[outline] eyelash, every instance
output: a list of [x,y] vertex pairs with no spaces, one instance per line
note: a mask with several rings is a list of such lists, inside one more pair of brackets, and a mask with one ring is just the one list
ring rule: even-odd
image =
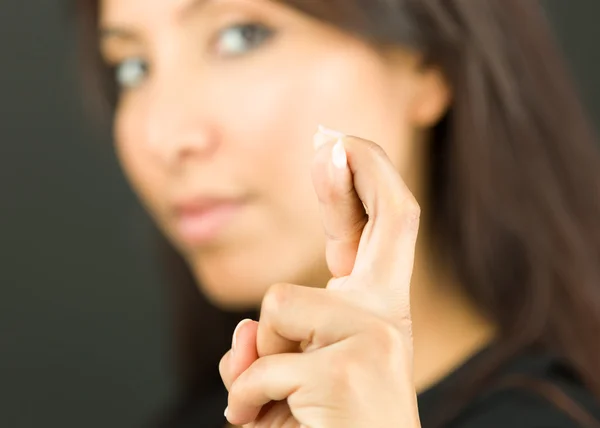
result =
[[[219,57],[226,59],[238,57],[242,56],[262,46],[267,42],[275,35],[275,31],[265,25],[254,22],[248,22],[239,24],[231,25],[218,32],[214,42],[216,53]],[[125,90],[134,89],[143,83],[144,78],[140,78],[141,74],[147,75],[149,71],[149,65],[143,58],[137,57],[132,57],[124,60],[113,67],[114,74],[117,85],[121,90]],[[132,83],[130,80],[137,78],[143,80]],[[237,36],[231,33],[232,30],[238,30]],[[138,68],[132,70],[128,66],[134,66]],[[245,44],[250,44],[249,47],[239,46]],[[239,52],[226,52],[228,49],[232,51],[236,50]]]

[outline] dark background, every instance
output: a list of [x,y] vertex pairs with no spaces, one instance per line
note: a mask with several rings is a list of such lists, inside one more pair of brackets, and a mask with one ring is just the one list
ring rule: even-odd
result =
[[[0,396],[0,428],[47,427],[135,427],[169,398],[174,388],[169,362],[169,332],[164,290],[152,261],[148,222],[128,188],[114,158],[109,129],[91,127],[84,114],[74,62],[74,38],[68,16],[68,0],[37,1],[0,0]],[[595,124],[600,123],[600,30],[598,23],[600,0],[555,0],[546,2]]]

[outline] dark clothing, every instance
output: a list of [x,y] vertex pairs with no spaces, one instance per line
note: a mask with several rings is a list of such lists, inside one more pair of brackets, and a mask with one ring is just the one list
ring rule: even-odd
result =
[[[445,426],[449,428],[587,428],[600,427],[600,404],[596,399],[582,384],[574,373],[560,359],[544,353],[529,353],[512,360],[505,364],[487,388],[483,388],[462,410],[457,417]],[[419,395],[419,410],[424,428],[428,428],[428,422],[445,405],[455,389],[473,368],[483,352],[470,360],[435,386]]]
[[[446,428],[587,428],[586,419],[600,428],[600,404],[560,359],[544,354],[527,353],[506,363],[487,388],[483,388],[459,413],[452,421],[446,424]],[[213,393],[202,399],[198,400],[183,413],[181,420],[168,425],[174,428],[223,428],[225,424],[223,413],[226,406],[227,394],[222,386],[216,384]],[[482,356],[483,352],[468,361],[462,366],[433,387],[419,395],[418,400],[423,428],[429,428],[433,416],[437,417],[455,391],[455,387],[460,384]],[[524,381],[510,383],[511,379]]]

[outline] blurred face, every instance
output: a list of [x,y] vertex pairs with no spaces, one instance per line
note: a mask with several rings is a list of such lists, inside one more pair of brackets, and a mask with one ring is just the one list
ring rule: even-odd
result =
[[422,170],[420,133],[443,111],[443,91],[435,73],[419,69],[418,56],[399,50],[385,54],[348,35],[277,2],[262,0],[104,0],[101,4],[102,50],[107,62],[116,67],[116,78],[121,90],[115,126],[118,154],[131,184],[159,226],[185,257],[205,292],[216,303],[229,307],[257,305],[268,286],[279,281],[321,287],[329,278],[324,257],[324,236],[310,173],[313,152],[312,137],[319,124],[347,133],[370,139],[382,145],[411,186],[418,188]]

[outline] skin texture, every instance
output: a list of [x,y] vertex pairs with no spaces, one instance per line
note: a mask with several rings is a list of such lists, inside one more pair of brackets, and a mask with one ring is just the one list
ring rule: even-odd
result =
[[[337,361],[383,371],[381,376],[350,380],[359,387],[350,389],[377,398],[383,408],[360,409],[360,395],[349,394],[345,402],[329,402],[335,396],[306,384],[298,404],[303,411],[276,406],[286,420],[311,427],[358,426],[377,426],[374,411],[393,426],[416,426],[414,393],[439,379],[488,340],[493,330],[457,290],[450,275],[431,261],[427,231],[422,229],[416,245],[416,228],[402,220],[414,219],[418,200],[426,217],[427,208],[423,199],[428,167],[424,160],[427,146],[427,130],[444,114],[452,98],[440,70],[422,67],[418,53],[399,48],[383,51],[284,6],[265,0],[226,0],[205,2],[149,0],[105,0],[101,3],[102,51],[107,63],[116,66],[123,86],[116,114],[115,131],[117,153],[130,183],[153,218],[184,256],[205,293],[215,304],[227,308],[262,307],[264,319],[250,335],[257,334],[257,342],[242,339],[241,361],[226,356],[221,368],[226,385],[234,388],[230,416],[235,424],[250,423],[266,398],[264,386],[249,382],[252,362],[271,361],[313,339],[292,329],[295,321],[283,319],[285,305],[299,298],[298,320],[321,320],[327,339],[311,352],[299,354],[311,363],[293,361],[314,371],[304,379],[323,379],[324,372],[315,369]],[[237,209],[210,238],[194,244],[183,238],[176,203],[200,197],[234,199]],[[344,141],[350,167],[346,176],[332,175],[331,153],[335,142],[322,135],[318,141],[327,141],[315,155],[312,138],[318,123],[377,143],[356,139]],[[372,345],[373,337],[381,337],[387,361],[376,361],[358,351]],[[258,24],[268,29],[270,37],[244,39],[239,25]],[[319,318],[325,301],[352,319],[351,328],[339,319]],[[343,290],[321,290],[332,277],[349,278]],[[392,397],[402,397],[406,412],[396,416],[388,412]],[[362,261],[362,274],[348,276],[353,265]],[[285,286],[271,288],[280,282],[316,288]],[[385,219],[373,226],[376,210]],[[285,399],[285,388],[276,391],[277,399]],[[357,244],[362,234],[365,242],[362,254]],[[396,373],[383,384],[384,373]],[[338,379],[336,390],[349,379]],[[406,329],[412,314],[412,333]],[[254,398],[254,403],[245,402],[241,397]],[[364,176],[360,190],[357,176]],[[401,361],[400,370],[391,363]]]
[[[342,143],[327,142],[319,149],[313,172],[315,187],[321,203],[327,239],[328,264],[331,271],[338,273],[325,290],[282,284],[270,288],[263,301],[260,323],[243,323],[233,335],[236,339],[233,352],[225,356],[220,367],[223,379],[230,392],[227,416],[230,422],[255,427],[310,427],[419,426],[415,389],[412,378],[412,342],[409,292],[420,213],[418,204],[383,151],[373,143],[355,138],[344,138]],[[339,169],[339,163],[331,161],[343,143],[348,163]],[[253,334],[252,327],[256,328],[256,346],[247,338]],[[390,232],[399,238],[390,241]],[[369,213],[367,218],[363,204]]]

